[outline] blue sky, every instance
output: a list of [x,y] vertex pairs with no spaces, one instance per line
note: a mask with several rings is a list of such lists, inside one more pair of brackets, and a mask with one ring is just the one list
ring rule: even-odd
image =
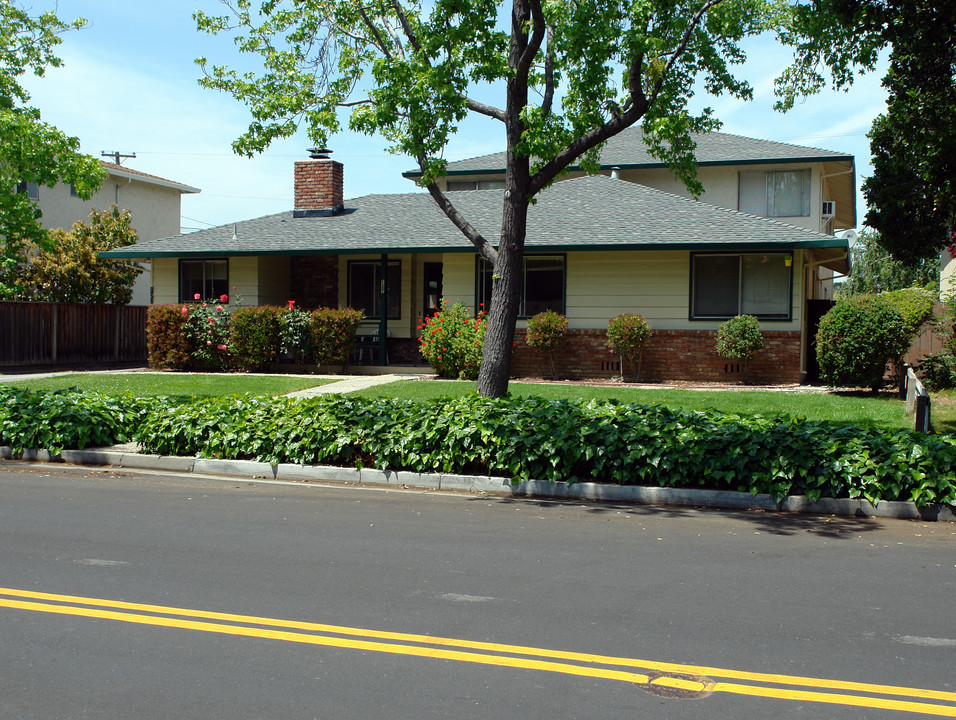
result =
[[[33,13],[55,7],[61,19],[86,18],[90,24],[83,30],[66,34],[58,52],[66,65],[26,82],[45,121],[80,139],[83,151],[98,157],[101,151],[136,152],[137,158],[124,161],[125,166],[200,188],[202,193],[182,197],[183,229],[198,229],[288,210],[292,204],[292,163],[307,156],[309,142],[304,133],[275,144],[262,155],[250,160],[233,155],[230,143],[245,130],[249,118],[246,108],[228,96],[198,87],[199,68],[192,61],[201,55],[218,64],[235,64],[237,54],[230,40],[197,33],[191,13],[197,8],[216,14],[221,7],[216,0],[167,0],[155,3],[129,0],[33,0]],[[827,93],[807,99],[785,115],[773,111],[773,80],[790,60],[790,53],[769,38],[759,38],[747,43],[748,61],[738,72],[754,86],[754,101],[747,103],[721,98],[695,98],[699,106],[710,105],[724,124],[722,131],[854,154],[857,162],[857,187],[870,170],[867,132],[873,120],[886,106],[880,71],[859,78],[849,93]],[[415,166],[409,157],[388,155],[384,139],[344,133],[330,140],[334,158],[345,164],[345,196],[415,191],[415,186],[400,175]],[[447,151],[448,160],[457,160],[504,149],[501,124],[483,117],[465,123]],[[866,207],[858,194],[858,220],[861,224]]]

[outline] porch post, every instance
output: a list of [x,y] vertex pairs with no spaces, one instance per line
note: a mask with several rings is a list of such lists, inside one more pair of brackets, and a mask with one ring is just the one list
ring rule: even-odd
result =
[[387,343],[387,333],[388,321],[387,317],[388,309],[387,302],[388,292],[388,257],[387,253],[382,253],[380,261],[380,315],[378,339],[379,339],[379,364],[383,366],[387,365],[386,351]]

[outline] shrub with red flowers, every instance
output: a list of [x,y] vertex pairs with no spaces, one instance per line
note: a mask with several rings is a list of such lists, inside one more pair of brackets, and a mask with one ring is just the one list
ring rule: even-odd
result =
[[418,327],[421,333],[420,342],[420,352],[425,359],[440,376],[452,378],[477,379],[482,355],[485,333],[487,325],[486,315],[483,311],[473,316],[469,309],[459,303],[449,305],[446,301],[442,301],[441,309],[425,319]]
[[[230,336],[230,312],[228,307],[229,297],[224,294],[218,300],[212,299],[189,305],[182,305],[182,312],[187,318],[185,329],[191,348],[192,358],[202,366],[209,369],[218,370],[229,368],[231,359],[229,346]],[[195,294],[194,299],[200,301],[200,294]]]
[[286,309],[282,311],[279,317],[279,339],[281,352],[291,356],[296,365],[300,365],[306,362],[311,354],[310,328],[311,313],[295,307],[295,300],[288,300]]
[[526,334],[526,341],[529,346],[545,351],[548,355],[552,379],[557,378],[554,362],[554,353],[560,346],[567,334],[568,321],[566,317],[552,310],[548,310],[534,316],[528,320]]

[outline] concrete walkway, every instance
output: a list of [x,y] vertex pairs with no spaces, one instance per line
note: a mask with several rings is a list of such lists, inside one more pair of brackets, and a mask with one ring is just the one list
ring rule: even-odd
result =
[[388,374],[384,375],[362,375],[350,376],[338,381],[289,393],[285,396],[296,398],[307,398],[330,393],[348,393],[379,385],[392,383],[405,378],[397,374]]

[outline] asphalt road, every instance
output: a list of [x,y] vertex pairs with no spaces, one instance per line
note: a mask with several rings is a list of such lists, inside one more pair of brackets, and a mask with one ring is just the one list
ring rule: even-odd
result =
[[166,718],[373,719],[466,718],[855,718],[956,717],[956,524],[512,500],[497,497],[306,486],[0,462],[0,718]]

